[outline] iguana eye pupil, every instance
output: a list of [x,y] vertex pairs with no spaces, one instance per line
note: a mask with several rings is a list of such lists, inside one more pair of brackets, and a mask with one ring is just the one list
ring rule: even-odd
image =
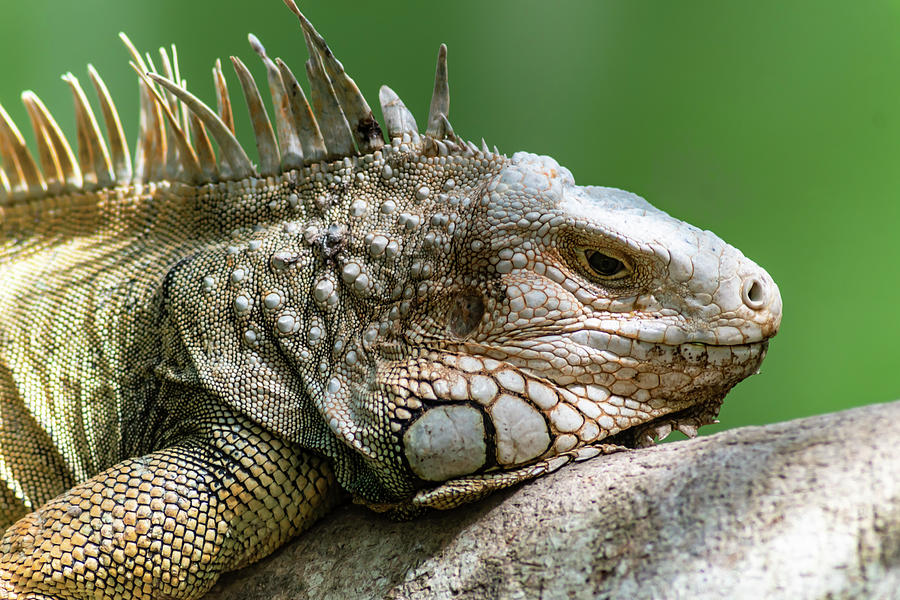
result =
[[611,277],[619,274],[626,269],[622,261],[597,251],[593,250],[586,250],[585,255],[589,265],[594,272],[603,277]]

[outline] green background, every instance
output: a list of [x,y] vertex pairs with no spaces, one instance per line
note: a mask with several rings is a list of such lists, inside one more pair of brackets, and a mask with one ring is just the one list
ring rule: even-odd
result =
[[[781,333],[773,342],[761,374],[739,385],[725,402],[717,429],[776,421],[900,398],[900,321],[897,314],[900,206],[900,2],[753,1],[479,2],[301,2],[301,6],[375,106],[379,84],[389,83],[424,124],[438,43],[448,43],[452,99],[450,117],[456,131],[470,140],[484,138],[508,154],[521,149],[550,155],[571,169],[579,183],[615,186],[634,191],[675,216],[715,232],[766,268],[780,285],[785,309]],[[177,42],[184,76],[199,97],[214,102],[209,68],[216,57],[239,54],[263,82],[263,72],[245,39],[250,30],[300,73],[305,54],[297,22],[278,0],[235,2],[201,0],[109,1],[1,0],[0,5],[0,101],[30,138],[30,128],[17,94],[24,89],[36,90],[74,141],[71,101],[59,75],[71,69],[89,89],[85,65],[91,61],[108,82],[133,142],[137,119],[137,86],[116,32],[126,31],[141,50]],[[242,100],[235,107],[245,142],[252,147]],[[233,73],[227,72],[233,93],[238,89]]]

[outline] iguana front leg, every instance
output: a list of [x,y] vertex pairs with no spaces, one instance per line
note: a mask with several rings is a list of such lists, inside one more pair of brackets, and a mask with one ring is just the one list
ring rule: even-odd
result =
[[264,556],[307,527],[336,503],[340,491],[325,460],[287,444],[242,417],[224,416],[200,435],[143,457],[126,460],[75,487],[12,525],[0,542],[0,598],[18,599],[31,598],[70,600],[85,598],[197,598],[210,588],[222,572],[241,567]]

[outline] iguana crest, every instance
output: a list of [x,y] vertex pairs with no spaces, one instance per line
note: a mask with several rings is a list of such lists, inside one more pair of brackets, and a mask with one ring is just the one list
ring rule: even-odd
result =
[[[342,158],[369,155],[384,146],[383,133],[364,97],[317,31],[290,0],[284,0],[300,20],[310,57],[305,65],[311,89],[312,107],[290,68],[280,59],[271,60],[259,40],[250,33],[249,42],[264,64],[275,110],[274,126],[264,106],[258,86],[241,59],[231,56],[252,121],[260,163],[254,167],[235,135],[231,101],[220,61],[213,70],[218,110],[214,110],[188,92],[180,75],[174,45],[171,54],[160,48],[161,70],[157,70],[149,54],[143,57],[124,34],[119,34],[132,56],[131,64],[140,77],[140,131],[133,164],[115,104],[98,72],[89,64],[89,75],[97,93],[109,140],[105,139],[78,79],[70,73],[63,76],[73,92],[77,122],[78,158],[48,110],[32,91],[21,94],[37,138],[38,162],[33,158],[20,132],[5,110],[0,107],[0,155],[4,162],[0,174],[0,201],[34,198],[127,185],[163,181],[181,181],[194,185],[272,176],[313,165],[330,165]],[[400,139],[403,145],[425,143],[425,154],[448,156],[452,152],[471,156],[478,153],[491,154],[484,144],[481,149],[456,137],[447,117],[450,108],[445,45],[441,45],[426,134],[420,137],[415,119],[396,94],[385,85],[381,89],[380,100],[390,139]],[[210,139],[219,145],[218,160]]]

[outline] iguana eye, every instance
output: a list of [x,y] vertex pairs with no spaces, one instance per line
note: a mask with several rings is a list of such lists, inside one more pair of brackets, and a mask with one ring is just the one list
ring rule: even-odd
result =
[[630,269],[620,260],[596,250],[590,249],[583,249],[581,254],[586,265],[593,273],[604,279],[618,279],[624,277],[630,273]]

